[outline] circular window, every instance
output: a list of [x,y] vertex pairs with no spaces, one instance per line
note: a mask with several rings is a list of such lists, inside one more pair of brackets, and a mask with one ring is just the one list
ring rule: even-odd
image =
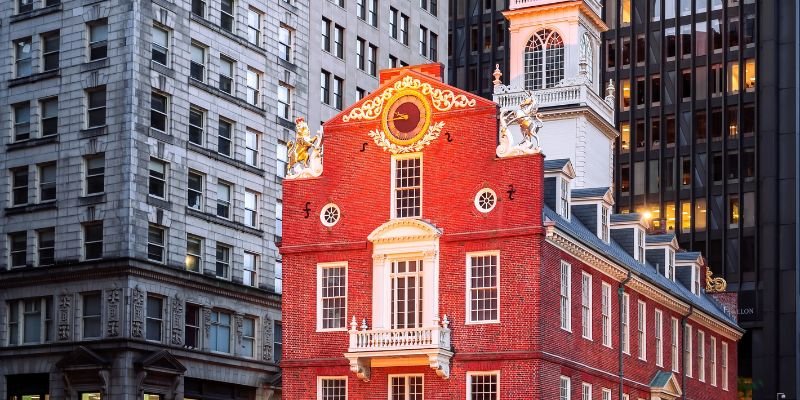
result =
[[494,191],[490,188],[486,188],[479,191],[476,195],[474,201],[475,207],[480,211],[484,213],[488,213],[496,206],[497,202],[497,197]]
[[322,224],[327,227],[331,227],[335,225],[339,220],[341,215],[339,207],[332,203],[330,203],[323,207],[320,214],[320,219]]

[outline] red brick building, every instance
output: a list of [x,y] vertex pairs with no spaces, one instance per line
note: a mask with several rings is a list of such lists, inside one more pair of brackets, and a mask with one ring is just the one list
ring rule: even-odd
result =
[[498,158],[498,105],[441,83],[441,67],[437,64],[382,71],[380,88],[324,124],[324,158],[322,174],[307,174],[284,182],[284,230],[282,248],[284,271],[283,326],[283,396],[287,399],[623,399],[735,399],[736,343],[743,331],[705,291],[703,258],[697,253],[681,253],[671,235],[647,235],[647,222],[637,214],[611,215],[613,203],[609,188],[571,188],[575,170],[569,160],[546,160],[541,152]]

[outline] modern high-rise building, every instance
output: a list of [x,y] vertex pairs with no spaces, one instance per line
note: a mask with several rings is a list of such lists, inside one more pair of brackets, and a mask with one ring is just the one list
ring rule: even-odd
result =
[[616,115],[620,137],[616,151],[618,184],[615,188],[618,212],[648,212],[656,229],[676,234],[680,246],[704,253],[715,273],[727,278],[728,290],[738,292],[740,324],[748,330],[739,348],[740,399],[774,399],[779,392],[795,399],[795,266],[796,262],[795,129],[797,106],[795,100],[796,2],[741,0],[606,0],[603,15],[609,30],[603,34],[603,80],[615,82],[617,94]]
[[425,63],[444,61],[447,54],[447,44],[448,2],[435,0],[328,0],[324,1],[313,1],[314,12],[310,17],[309,62],[308,66],[309,82],[307,89],[309,103],[307,120],[311,130],[316,131],[323,122],[340,112],[345,105],[352,104],[379,86],[378,70]]
[[281,354],[280,269],[275,243],[281,236],[280,184],[285,168],[284,140],[294,128],[293,116],[307,114],[308,2],[275,0],[151,0],[13,0],[0,5],[0,86],[0,143],[0,197],[3,203],[0,219],[0,394],[2,399],[220,399],[279,399],[280,377],[277,363]]

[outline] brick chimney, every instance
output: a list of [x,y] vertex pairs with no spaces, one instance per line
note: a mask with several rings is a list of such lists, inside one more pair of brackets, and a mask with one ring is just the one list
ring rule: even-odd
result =
[[380,70],[379,80],[381,85],[387,81],[390,80],[405,70],[412,70],[427,75],[440,81],[443,81],[444,64],[440,63],[431,63],[427,64],[423,64],[389,69]]

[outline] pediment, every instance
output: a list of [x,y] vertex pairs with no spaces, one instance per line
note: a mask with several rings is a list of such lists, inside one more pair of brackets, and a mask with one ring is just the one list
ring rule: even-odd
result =
[[181,374],[186,371],[186,368],[170,353],[166,350],[162,350],[145,356],[139,359],[135,364],[145,370],[156,370],[170,373]]
[[368,240],[373,243],[385,243],[415,241],[434,240],[442,236],[442,231],[431,223],[417,219],[394,219],[383,224],[378,227],[368,236]]
[[651,380],[650,385],[651,393],[657,395],[663,399],[665,395],[668,398],[679,398],[683,394],[679,383],[673,372],[658,371]]
[[98,368],[102,368],[110,366],[110,361],[104,358],[85,346],[78,346],[78,348],[68,354],[56,363],[57,367],[64,369],[75,369]]

